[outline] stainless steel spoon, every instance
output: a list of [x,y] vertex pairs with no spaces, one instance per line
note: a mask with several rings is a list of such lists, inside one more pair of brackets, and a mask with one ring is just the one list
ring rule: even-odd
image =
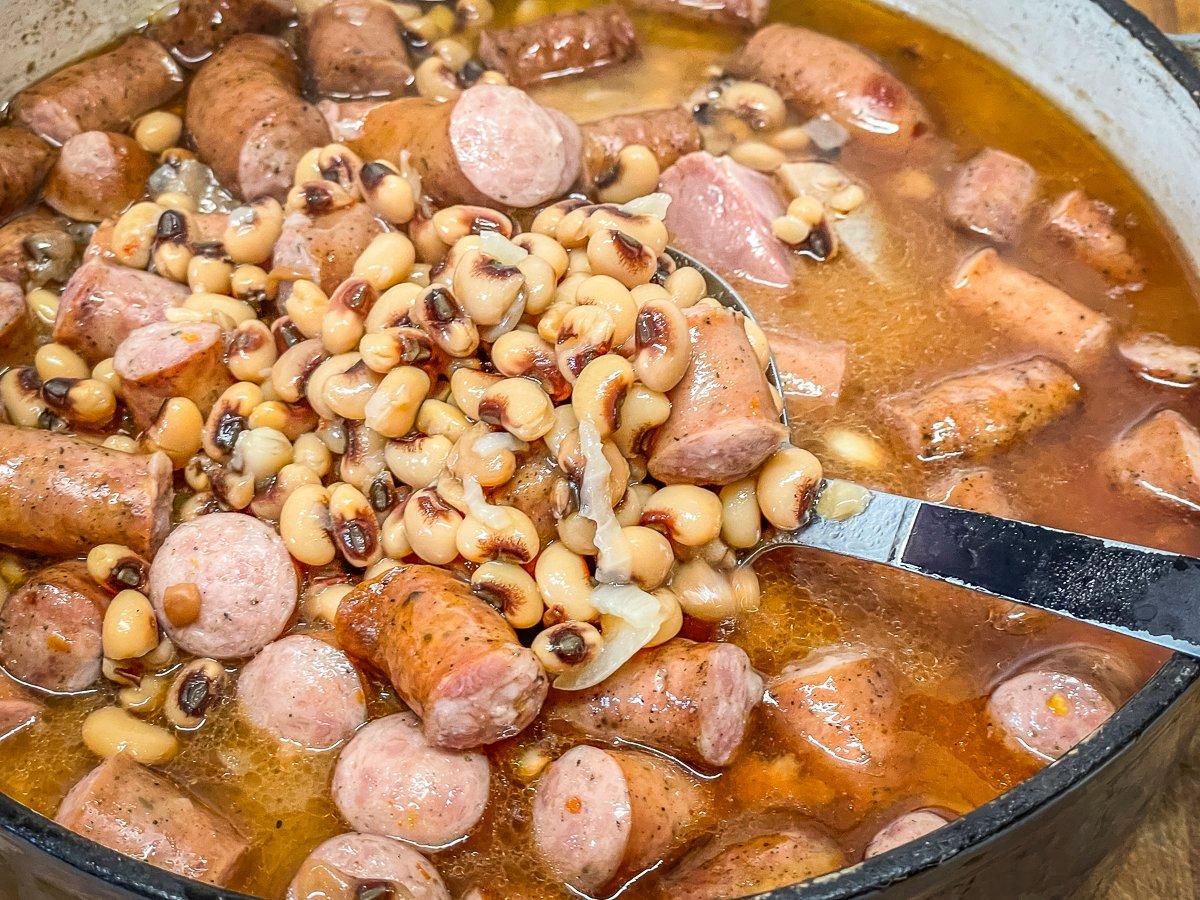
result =
[[[778,548],[812,548],[908,571],[1041,610],[1068,617],[1200,658],[1200,560],[1151,548],[1015,521],[878,491],[865,490],[863,510],[845,519],[826,518],[815,512],[798,530],[773,534],[742,554],[739,563],[747,564]],[[706,278],[710,295],[753,320],[753,311],[725,280],[691,257],[669,247],[675,262],[696,267]],[[782,384],[774,362],[767,373],[782,394]]]

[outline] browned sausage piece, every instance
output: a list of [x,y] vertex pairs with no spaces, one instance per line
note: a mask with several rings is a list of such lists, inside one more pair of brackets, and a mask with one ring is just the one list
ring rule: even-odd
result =
[[1085,264],[1096,270],[1110,282],[1126,289],[1136,289],[1145,281],[1146,273],[1143,264],[1138,257],[1129,247],[1127,239],[1114,225],[1115,210],[1107,204],[1089,197],[1077,189],[1064,195],[1050,211],[1048,225],[1049,232],[1066,246]]
[[25,293],[19,284],[3,281],[0,285],[0,346],[16,345],[29,332],[30,318]]
[[929,114],[905,84],[875,58],[855,46],[807,29],[777,22],[757,32],[728,66],[731,74],[763,82],[778,91],[785,100],[807,115],[826,114],[854,130],[855,137],[884,152],[905,152],[915,139],[932,129]]
[[608,885],[617,886],[649,866],[674,855],[709,805],[707,794],[694,778],[665,759],[647,753],[624,750],[605,750],[583,744],[572,748],[547,767],[538,784],[532,813],[534,842],[545,863],[570,886],[591,896],[608,896],[599,892]]
[[189,293],[186,286],[154,274],[118,265],[110,265],[100,261],[88,261],[79,267],[64,287],[54,328],[55,340],[72,348],[92,364],[113,355],[120,344],[137,328],[164,320],[167,309],[181,305]]
[[683,156],[701,149],[702,144],[699,130],[690,112],[682,106],[629,114],[616,115],[582,125],[583,145],[583,177],[588,188],[604,188],[615,176],[618,153],[627,145],[642,145],[653,153],[661,170],[665,170]]
[[889,397],[880,403],[881,412],[905,445],[921,460],[928,461],[957,457],[981,456],[1004,448],[1061,417],[1078,404],[1081,398],[1081,388],[1069,371],[1045,357],[1035,357],[1028,360],[991,367],[945,379],[931,386]]
[[1177,509],[1200,514],[1200,435],[1195,426],[1174,410],[1161,410],[1128,430],[1103,455],[1102,464],[1110,479],[1118,488],[1132,495],[1156,500]]
[[1200,381],[1200,348],[1176,344],[1163,335],[1154,333],[1142,333],[1123,338],[1118,345],[1118,352],[1133,371],[1150,381],[1181,387],[1189,387]]
[[487,67],[501,72],[511,85],[525,87],[550,79],[580,74],[594,69],[627,61],[635,57],[638,51],[634,26],[625,10],[614,3],[579,11],[556,14],[511,27],[484,30],[480,38],[478,56]]
[[6,461],[0,472],[0,544],[48,555],[66,556],[86,553],[98,543],[119,543],[148,556],[159,546],[169,529],[172,498],[172,465],[163,452],[148,456],[111,450],[76,438],[44,431],[0,425],[0,458]]
[[805,828],[757,835],[713,849],[707,848],[686,860],[664,880],[663,889],[666,896],[691,900],[719,900],[756,894],[796,884],[843,867],[848,862],[841,850],[830,838],[814,829]]
[[555,458],[547,452],[536,452],[530,454],[519,464],[510,480],[500,487],[492,497],[492,502],[498,505],[512,506],[529,516],[537,530],[542,547],[557,539],[557,520],[552,499],[554,485],[564,476]]
[[946,203],[947,216],[952,225],[1002,244],[1012,243],[1017,238],[1036,196],[1037,176],[1033,168],[1023,160],[997,149],[986,148],[961,167],[951,188]]
[[182,0],[176,13],[153,27],[152,35],[170,49],[174,56],[185,65],[193,65],[203,61],[232,37],[248,32],[275,33],[298,14],[292,0]]
[[334,141],[343,143],[356,140],[362,136],[367,116],[375,109],[382,105],[386,101],[368,100],[338,102],[324,98],[316,104],[326,120]]
[[300,75],[290,51],[282,41],[261,35],[244,34],[232,38],[201,67],[190,85],[185,122],[201,158],[210,165],[221,184],[248,200],[263,196],[284,200],[291,185],[299,158],[309,149],[330,143],[330,131],[320,111],[300,97]]
[[384,672],[405,702],[422,717],[425,736],[436,746],[469,749],[515,735],[531,722],[542,706],[548,687],[547,677],[532,651],[520,645],[511,627],[492,607],[472,594],[468,586],[447,572],[429,565],[402,566],[349,594],[338,607],[336,627],[340,646]]
[[376,835],[348,833],[328,839],[311,852],[302,864],[288,888],[286,900],[361,900],[366,897],[391,897],[415,900],[450,900],[450,894],[432,863],[419,853],[399,841]]
[[987,703],[988,718],[1006,744],[1018,752],[1024,752],[1046,761],[1057,759],[1105,722],[1115,711],[1114,703],[1089,681],[1072,674],[1039,667],[1007,679],[994,689]]
[[575,692],[557,692],[548,716],[566,721],[592,737],[608,740],[620,739],[656,748],[695,766],[728,766],[742,743],[751,713],[762,699],[763,683],[743,650],[731,643],[695,643],[678,637],[656,648],[639,653],[611,676],[592,689]]
[[138,116],[171,100],[183,88],[183,76],[177,65],[160,43],[135,34],[113,50],[72,65],[20,92],[13,100],[12,111],[15,119],[34,133],[56,145],[62,145],[68,138],[85,131],[125,131]]
[[145,429],[154,421],[164,401],[172,397],[185,397],[193,401],[205,417],[220,394],[235,381],[225,364],[223,330],[214,323],[181,323],[161,322],[141,327],[131,333],[118,347],[113,358],[113,367],[120,380],[119,393],[139,428]]
[[988,322],[999,331],[1020,342],[1038,348],[1064,362],[1093,358],[1107,347],[1111,339],[1112,326],[1108,319],[1044,280],[1002,259],[994,249],[988,248],[970,256],[951,278],[949,294],[964,310]]
[[274,249],[273,262],[274,267],[302,273],[329,294],[351,274],[354,262],[375,236],[383,232],[384,228],[366,204],[359,203],[313,217],[298,211],[287,214]]
[[404,98],[386,103],[370,113],[356,147],[365,158],[380,158],[396,162],[406,149],[427,193],[442,203],[499,204],[524,208],[536,206],[565,193],[580,175],[582,138],[578,126],[561,112],[541,106],[521,90],[505,85],[477,84],[463,92],[455,102],[441,103],[421,98]]
[[972,469],[958,474],[935,485],[932,495],[932,499],[960,508],[996,516],[1011,518],[1014,514],[1008,498],[993,472],[988,469]]
[[31,693],[7,676],[0,674],[0,742],[18,733],[38,722],[44,710],[44,704],[33,697]]
[[864,858],[871,858],[923,837],[947,824],[949,820],[941,814],[932,810],[920,809],[899,816],[880,829],[871,839],[864,851]]
[[232,823],[184,790],[172,780],[120,754],[105,761],[75,785],[61,803],[54,821],[103,846],[183,876],[216,885],[226,884],[236,870],[249,845]]
[[689,19],[746,28],[760,26],[766,15],[770,4],[770,0],[627,0],[631,6],[644,10],[678,16]]
[[69,561],[41,569],[11,595],[0,611],[0,661],[8,673],[23,682],[56,693],[72,693],[90,688],[101,675],[101,625],[110,597],[88,574],[83,562]]
[[78,220],[93,222],[118,214],[146,193],[146,181],[154,167],[151,156],[127,135],[97,131],[87,131],[71,137],[64,143],[45,186],[45,202],[62,214]]
[[0,129],[0,218],[6,218],[29,202],[52,165],[54,158],[54,151],[46,142],[22,128],[4,127]]
[[786,333],[772,329],[766,329],[766,334],[778,368],[789,410],[801,413],[817,408],[836,405],[839,400],[847,363],[848,345],[842,341],[821,341],[796,333]]
[[397,17],[389,6],[374,0],[333,0],[316,9],[308,23],[305,55],[308,76],[313,90],[319,95],[347,99],[398,96],[411,83],[413,76]]
[[780,423],[768,383],[746,335],[741,315],[725,308],[698,307],[688,313],[692,350],[691,364],[680,383],[670,392],[671,415],[652,437],[648,465],[652,476],[665,483],[726,484],[748,475],[772,454],[786,436],[786,428]]

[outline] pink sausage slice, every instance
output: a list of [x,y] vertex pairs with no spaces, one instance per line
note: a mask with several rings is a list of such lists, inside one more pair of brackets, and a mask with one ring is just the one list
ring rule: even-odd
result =
[[[236,659],[254,655],[283,632],[295,611],[298,596],[297,573],[279,533],[251,516],[238,513],[214,513],[179,525],[168,537],[153,560],[149,575],[149,596],[157,612],[160,623],[177,645],[191,654],[219,659]],[[189,583],[197,585],[202,598],[198,621],[182,627],[172,624],[164,612],[164,593],[170,586]]]
[[18,733],[35,724],[40,718],[45,708],[43,703],[36,699],[27,691],[9,677],[0,674],[0,742]]
[[731,643],[695,643],[678,637],[659,647],[639,653],[602,683],[586,691],[557,693],[549,717],[566,721],[591,736],[608,740],[619,739],[650,746],[697,766],[727,766],[741,745],[751,713],[762,698],[763,683],[743,650]]
[[1189,387],[1200,381],[1200,348],[1176,344],[1164,335],[1153,333],[1140,333],[1123,338],[1118,345],[1118,351],[1125,362],[1132,370],[1148,381],[1181,387]]
[[450,895],[436,869],[424,856],[396,840],[375,835],[348,833],[326,840],[310,853],[289,886],[286,896],[287,900],[356,900],[368,896],[407,898],[411,900],[450,900]]
[[821,341],[799,334],[766,329],[768,341],[779,369],[784,392],[790,409],[801,413],[822,407],[835,406],[839,400],[847,366],[848,345],[842,341]]
[[128,135],[89,130],[69,138],[64,144],[46,182],[44,193],[46,203],[64,215],[80,220],[94,222],[117,215],[146,193],[148,177],[155,167],[151,156]]
[[947,218],[956,227],[1002,244],[1011,243],[1016,240],[1036,197],[1037,174],[1027,162],[1002,151],[987,147],[961,167],[951,188],[946,205]]
[[664,893],[674,900],[715,900],[722,898],[742,897],[796,884],[843,867],[848,862],[839,847],[827,836],[809,827],[779,832],[760,834],[713,849],[707,848],[688,858],[664,880]]
[[1048,227],[1049,233],[1071,250],[1081,262],[1096,270],[1111,282],[1126,290],[1138,289],[1147,275],[1141,259],[1130,249],[1127,239],[1114,225],[1116,211],[1109,205],[1089,197],[1077,189],[1068,193],[1059,200],[1049,213]]
[[1058,759],[1085,737],[1102,725],[1115,711],[1115,706],[1104,694],[1089,682],[1070,674],[1039,669],[1009,678],[994,689],[987,703],[987,713],[990,721],[1004,743],[1019,753],[1027,753],[1044,760]]
[[583,745],[570,749],[548,767],[539,781],[532,814],[534,843],[546,864],[572,888],[597,897],[606,886],[617,886],[653,864],[673,856],[698,818],[704,814],[709,804],[706,793],[694,778],[664,759],[643,752],[609,750]]
[[900,816],[888,823],[873,836],[864,851],[864,858],[871,858],[923,837],[947,824],[949,820],[934,811],[921,809]]
[[1192,514],[1200,513],[1200,431],[1175,410],[1161,410],[1128,430],[1103,454],[1101,463],[1110,480],[1118,489],[1133,496],[1149,499]]
[[241,713],[251,723],[279,740],[294,743],[311,750],[328,749],[348,739],[366,720],[366,704],[362,681],[355,667],[343,652],[325,641],[303,635],[291,635],[267,645],[242,670],[238,678],[237,693]]
[[466,836],[483,815],[489,796],[490,775],[487,757],[479,752],[446,750],[431,745],[422,734],[419,719],[408,711],[373,721],[358,732],[341,753],[333,777],[332,796],[343,818],[357,831],[397,838],[431,848],[446,846]]
[[54,821],[73,831],[104,846],[182,876],[217,885],[229,884],[248,848],[248,842],[226,818],[203,804],[171,780],[121,754],[107,759],[75,785],[61,803]]
[[354,262],[375,236],[385,230],[365,203],[357,203],[344,208],[313,216],[297,211],[287,215],[273,254],[273,267],[300,272],[329,295],[351,274]]

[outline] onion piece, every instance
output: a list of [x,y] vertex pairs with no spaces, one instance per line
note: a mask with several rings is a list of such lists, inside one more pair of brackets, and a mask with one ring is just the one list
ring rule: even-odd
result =
[[514,452],[523,452],[528,449],[528,444],[505,430],[492,432],[477,439],[474,444],[474,451],[481,455],[489,455],[506,450]]
[[527,299],[526,293],[524,289],[518,292],[517,297],[504,314],[499,322],[479,333],[482,340],[489,343],[495,342],[498,338],[512,330],[519,324],[525,310]]
[[847,129],[827,115],[821,115],[804,123],[801,127],[809,136],[817,147],[823,151],[829,151],[842,147],[849,139],[850,135]]
[[468,514],[490,529],[499,531],[508,527],[510,523],[510,517],[503,507],[489,504],[476,477],[469,474],[462,478],[464,502],[468,509]]
[[669,206],[672,200],[671,196],[664,192],[657,192],[633,199],[617,207],[620,212],[632,215],[648,215],[664,221]]
[[513,266],[529,255],[528,251],[514,243],[498,231],[486,230],[480,233],[479,249],[482,253],[504,266]]
[[593,660],[578,669],[559,675],[554,682],[554,688],[562,690],[582,690],[596,685],[614,673],[637,652],[648,644],[657,633],[665,619],[661,604],[650,594],[631,584],[619,585],[603,584],[596,587],[591,598],[593,605],[601,614],[601,630],[604,640],[601,650]]
[[595,424],[588,418],[579,423],[579,436],[580,446],[585,462],[580,492],[580,515],[596,524],[596,532],[593,542],[597,549],[596,579],[608,583],[626,583],[631,580],[632,562],[631,551],[610,504],[608,487],[612,469],[603,452],[603,444]]

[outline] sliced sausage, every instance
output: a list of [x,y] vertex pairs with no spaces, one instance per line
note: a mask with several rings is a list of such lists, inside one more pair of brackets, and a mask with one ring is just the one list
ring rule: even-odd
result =
[[446,846],[466,836],[483,815],[489,796],[490,773],[487,757],[480,752],[444,749],[431,745],[422,733],[420,721],[412,713],[404,712],[377,719],[360,730],[342,751],[333,774],[332,796],[343,818],[357,831],[400,839],[431,848]]
[[764,684],[742,649],[731,643],[698,643],[678,638],[651,650],[641,651],[609,678],[587,691],[556,693],[549,718],[568,722],[591,737],[642,744],[670,754],[689,764],[708,767],[728,765],[740,747],[752,712],[762,699]]
[[0,544],[54,556],[82,555],[100,543],[121,543],[146,556],[156,551],[169,529],[172,500],[172,466],[165,454],[141,455],[111,450],[76,438],[44,431],[0,425],[0,514]]
[[1081,388],[1069,371],[1045,357],[1035,357],[1028,360],[986,368],[944,379],[930,386],[888,397],[878,407],[903,444],[923,461],[962,457],[977,457],[1003,449],[1065,415],[1081,402]]
[[1118,343],[1118,351],[1128,366],[1142,377],[1150,381],[1178,387],[1190,387],[1200,381],[1200,348],[1176,344],[1164,335],[1153,333],[1141,333],[1126,337]]
[[369,897],[387,898],[391,897],[415,900],[450,900],[451,896],[433,864],[418,852],[395,840],[375,835],[348,833],[328,839],[312,851],[302,864],[288,888],[285,900],[362,900]]
[[287,215],[274,249],[273,267],[289,270],[313,281],[329,294],[350,275],[355,261],[373,238],[385,230],[366,204],[360,203],[314,216],[299,211]]
[[848,346],[844,341],[821,341],[799,334],[766,329],[766,335],[776,363],[789,409],[802,413],[813,409],[836,405],[840,397],[847,364]]
[[323,98],[317,105],[325,118],[334,141],[342,143],[359,139],[362,135],[367,116],[386,101],[379,100],[364,100],[339,102]]
[[666,215],[666,224],[677,246],[722,273],[775,287],[786,287],[792,279],[792,258],[787,248],[772,232],[772,221],[785,213],[784,203],[770,178],[724,156],[718,158],[703,151],[685,155],[661,174],[660,189],[673,198]]
[[492,502],[498,505],[511,506],[526,514],[535,525],[542,547],[557,538],[557,521],[552,500],[554,487],[564,475],[555,458],[547,452],[533,452],[521,461],[511,478],[492,495]]
[[1127,239],[1114,225],[1115,210],[1110,206],[1077,190],[1068,193],[1058,200],[1049,213],[1048,228],[1050,233],[1073,252],[1080,261],[1096,270],[1110,282],[1128,289],[1139,287],[1144,281],[1146,273],[1142,262],[1130,248]]
[[138,116],[170,101],[183,87],[182,71],[159,42],[134,34],[113,50],[67,67],[17,94],[12,103],[12,113],[17,122],[58,147],[71,137],[86,131],[124,132]]
[[91,687],[101,675],[101,625],[110,597],[88,574],[83,562],[69,561],[47,567],[37,572],[8,598],[0,612],[0,661],[8,673],[22,682],[56,693],[74,693]]
[[[0,742],[22,731],[38,722],[44,711],[44,705],[16,682],[4,675],[0,674]],[[0,633],[0,646],[4,645],[1,631]]]
[[29,335],[31,321],[28,311],[26,296],[20,285],[12,282],[0,281],[0,347],[16,345]]
[[666,896],[683,900],[719,900],[756,894],[796,884],[843,867],[848,863],[839,847],[827,836],[811,827],[757,835],[716,848],[707,848],[685,861],[664,880],[663,889]]
[[920,809],[899,816],[880,829],[871,839],[864,851],[864,858],[871,858],[923,837],[947,824],[949,820],[944,816],[932,810]]
[[702,144],[699,129],[690,112],[682,106],[628,114],[616,115],[582,125],[583,149],[583,179],[588,188],[603,188],[615,175],[618,156],[621,150],[630,145],[642,145],[652,152],[661,170],[665,170],[683,156],[701,150]]
[[780,675],[769,681],[763,709],[769,726],[795,754],[835,767],[875,774],[881,773],[896,749],[899,696],[895,673],[884,661],[860,649],[834,647],[815,651],[803,659],[786,667]]
[[555,14],[510,27],[485,29],[480,36],[478,56],[487,67],[500,72],[511,85],[526,87],[551,79],[575,75],[630,60],[639,53],[633,24],[625,10],[616,4],[607,4],[580,11]]
[[638,9],[678,16],[687,19],[745,28],[760,26],[765,19],[771,0],[629,0],[630,5]]
[[691,363],[681,382],[669,392],[672,408],[669,418],[653,435],[648,462],[650,474],[665,483],[726,484],[748,475],[779,447],[787,432],[779,420],[769,386],[746,334],[741,315],[730,309],[698,306],[687,314],[692,346]]
[[172,397],[185,397],[193,401],[205,417],[220,394],[235,381],[225,364],[223,330],[214,323],[182,323],[160,322],[138,328],[120,343],[113,357],[113,367],[120,380],[120,394],[138,427],[144,429],[154,422],[163,402]]
[[346,654],[328,642],[304,635],[291,635],[267,645],[242,670],[238,678],[237,693],[241,714],[253,725],[266,731],[278,740],[291,742],[310,750],[326,750],[346,740],[366,721],[366,701],[361,678]]
[[950,222],[957,227],[1001,244],[1008,244],[1016,240],[1036,198],[1037,175],[1033,167],[1020,158],[993,148],[986,148],[961,167],[951,187],[946,203],[946,213]]
[[706,811],[710,801],[700,784],[683,770],[664,759],[639,751],[601,749],[583,744],[572,748],[548,766],[538,784],[532,812],[534,844],[547,865],[568,885],[591,896],[608,896],[599,892],[607,885],[620,885],[649,866],[670,857],[678,850],[696,821]]
[[1001,517],[1012,518],[1013,512],[1011,504],[1003,488],[999,483],[994,472],[988,469],[972,469],[955,475],[936,484],[932,493],[932,499],[960,508]]
[[0,131],[0,219],[5,219],[32,200],[54,160],[54,151],[44,140],[22,128],[2,127]]
[[[191,654],[219,659],[236,659],[254,655],[283,632],[295,611],[298,595],[297,576],[291,558],[277,532],[252,516],[238,513],[214,513],[183,523],[170,534],[151,563],[147,590],[161,625],[177,645]],[[168,588],[182,584],[194,584],[202,597],[198,619],[186,624],[175,624],[165,609],[164,596]]]
[[518,643],[515,633],[499,613],[472,593],[467,585],[445,571],[428,565],[402,566],[347,596],[338,607],[336,626],[340,646],[384,672],[406,704],[422,717],[425,736],[436,746],[467,749],[515,735],[531,722],[542,706],[548,687],[547,676],[532,652]]
[[1095,685],[1073,674],[1039,668],[1007,679],[993,690],[987,702],[988,720],[1003,742],[1018,753],[1027,753],[1043,760],[1056,760],[1106,721],[1115,712],[1115,705]]
[[439,202],[533,207],[564,194],[579,177],[582,140],[578,126],[559,111],[542,107],[521,90],[507,85],[477,84],[463,92],[455,102],[441,103],[421,98],[404,98],[386,103],[368,115],[359,147],[365,157],[398,161],[406,149],[412,164],[421,176],[423,189]]
[[856,138],[883,152],[903,153],[932,127],[929,114],[907,86],[879,61],[856,46],[807,29],[778,22],[755,33],[728,67],[731,74],[766,83],[780,93],[787,102],[806,115],[826,114],[854,131]]
[[204,61],[232,37],[248,32],[275,33],[297,15],[295,4],[290,0],[182,0],[176,13],[152,27],[152,35],[169,49],[180,62],[190,66]]
[[224,186],[248,200],[267,195],[284,201],[300,158],[309,149],[330,143],[330,131],[320,111],[300,97],[300,74],[289,49],[281,40],[260,35],[243,34],[232,38],[201,67],[190,85],[185,122],[198,152]]
[[1055,358],[1068,363],[1092,358],[1103,352],[1111,340],[1112,327],[1108,319],[1044,280],[1002,259],[994,249],[987,248],[970,256],[951,278],[949,294],[965,311],[987,322],[998,331],[1012,339],[1039,349]]
[[136,328],[165,320],[167,309],[180,306],[189,294],[187,286],[148,272],[93,260],[82,264],[64,286],[54,327],[54,339],[72,348],[92,364],[113,356],[119,346]]
[[308,77],[313,90],[320,95],[345,99],[398,96],[411,83],[413,76],[398,18],[389,6],[373,0],[334,0],[316,9],[308,23],[305,53]]
[[47,204],[66,216],[79,220],[93,222],[118,214],[146,193],[146,181],[154,167],[151,156],[127,135],[98,131],[87,131],[73,136],[64,143],[45,186],[44,199]]
[[1194,425],[1174,410],[1161,410],[1129,429],[1102,456],[1101,465],[1114,485],[1131,496],[1151,499],[1174,508],[1192,513],[1200,513],[1200,434]]
[[88,839],[126,855],[189,878],[217,885],[227,884],[236,871],[250,845],[229,820],[208,807],[169,778],[139,764],[121,753],[101,763],[70,790],[57,811],[54,821]]

